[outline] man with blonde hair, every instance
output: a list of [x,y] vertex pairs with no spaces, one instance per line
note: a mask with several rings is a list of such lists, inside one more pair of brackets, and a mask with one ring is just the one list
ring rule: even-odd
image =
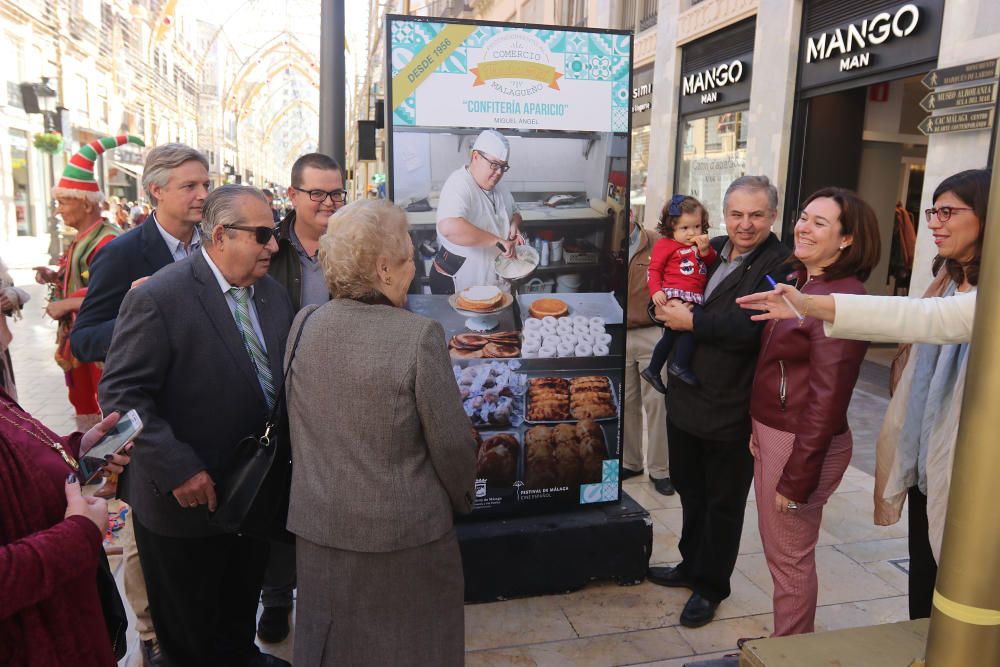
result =
[[[143,186],[156,208],[144,222],[106,245],[90,267],[90,286],[69,337],[74,355],[85,362],[105,362],[121,303],[133,284],[154,274],[162,268],[195,252],[201,244],[197,228],[202,216],[202,206],[209,190],[208,162],[200,152],[184,144],[172,143],[154,147],[147,155],[143,172]],[[159,650],[149,613],[144,581],[129,520],[121,535],[126,596],[137,617],[136,628],[141,638],[144,667],[155,667],[158,663]]]

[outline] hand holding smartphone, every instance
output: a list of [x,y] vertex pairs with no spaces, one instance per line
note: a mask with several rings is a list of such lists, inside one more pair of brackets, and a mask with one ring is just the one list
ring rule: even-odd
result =
[[83,485],[92,484],[98,480],[108,457],[122,453],[126,445],[133,440],[142,431],[143,425],[141,420],[135,410],[131,410],[122,416],[113,428],[109,431],[89,450],[80,456],[78,463],[80,467],[79,476]]

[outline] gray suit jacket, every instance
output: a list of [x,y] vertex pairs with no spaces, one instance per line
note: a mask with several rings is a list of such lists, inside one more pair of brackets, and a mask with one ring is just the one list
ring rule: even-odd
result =
[[[207,508],[182,509],[170,492],[202,469],[218,481],[223,477],[237,443],[246,436],[261,433],[267,409],[257,376],[224,296],[202,253],[163,268],[143,285],[127,293],[119,313],[99,389],[99,402],[104,411],[137,409],[145,427],[132,451],[132,461],[122,478],[120,496],[134,507],[136,517],[151,531],[167,536],[194,537],[219,533],[208,521]],[[255,284],[253,296],[274,378],[281,378],[281,360],[293,313],[286,291],[267,275]]]
[[369,305],[349,299],[338,299],[299,312],[288,339],[292,342],[306,313],[317,308],[305,325],[287,385],[293,464],[288,530],[316,544],[350,551],[385,552],[431,543],[453,529],[453,512],[470,512],[475,478],[475,445],[470,420],[463,410],[440,324],[400,308],[384,305]]

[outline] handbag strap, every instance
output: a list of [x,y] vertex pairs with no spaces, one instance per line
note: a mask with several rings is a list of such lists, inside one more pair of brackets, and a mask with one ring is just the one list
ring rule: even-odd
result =
[[281,384],[278,389],[277,398],[265,425],[265,432],[269,431],[277,422],[278,415],[280,410],[284,405],[285,399],[285,388],[292,366],[293,361],[307,320],[318,310],[319,306],[314,306],[305,316],[302,320],[296,333],[288,363],[283,376]]

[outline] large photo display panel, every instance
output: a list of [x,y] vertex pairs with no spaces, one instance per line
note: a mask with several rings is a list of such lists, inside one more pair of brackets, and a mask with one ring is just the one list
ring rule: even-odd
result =
[[625,302],[631,37],[626,33],[393,16],[387,17],[389,196],[407,211],[418,269],[407,307],[442,323],[457,384],[477,440],[477,481],[473,516],[534,514],[618,501],[621,493],[620,472],[625,329]]

